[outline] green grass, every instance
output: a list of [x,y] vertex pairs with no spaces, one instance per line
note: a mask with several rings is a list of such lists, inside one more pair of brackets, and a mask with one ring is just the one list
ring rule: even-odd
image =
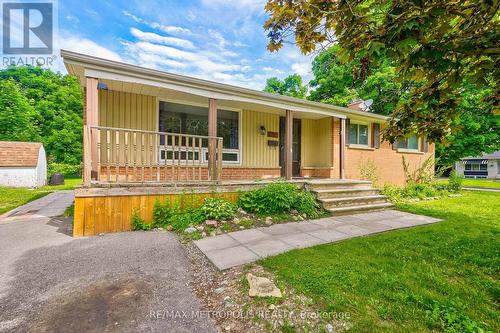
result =
[[500,314],[499,310],[500,292],[500,247],[498,242],[500,235],[500,193],[464,192],[464,196],[402,205],[401,209],[415,213],[441,218],[446,221],[437,224],[392,232],[294,251],[263,260],[262,265],[274,273],[280,281],[313,298],[321,310],[351,313],[352,332],[473,332],[480,331],[478,327],[494,332],[500,331]]
[[[500,189],[500,181],[496,180],[482,179],[470,179],[468,178],[463,180],[463,187],[487,188]],[[436,181],[441,184],[448,184],[448,180],[444,179],[440,179]]]
[[65,177],[65,185],[55,186],[45,186],[38,189],[12,188],[0,187],[0,214],[5,213],[15,208],[42,197],[48,194],[53,191],[60,190],[70,190],[81,184],[81,178],[77,176],[71,176],[69,177]]
[[65,176],[65,184],[63,185],[51,186],[47,185],[39,189],[42,191],[46,191],[65,190],[72,190],[76,187],[82,184],[82,178],[79,176]]

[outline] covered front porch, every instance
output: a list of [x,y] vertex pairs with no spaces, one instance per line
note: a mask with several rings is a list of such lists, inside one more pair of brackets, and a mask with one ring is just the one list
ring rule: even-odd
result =
[[281,178],[291,180],[295,177],[344,179],[344,140],[345,115],[324,109],[323,105],[317,107],[305,106],[292,103],[285,97],[261,93],[257,96],[249,96],[246,91],[236,93],[227,91],[229,86],[197,80],[196,87],[179,81],[193,78],[176,77],[175,81],[167,80],[166,73],[160,77],[149,76],[144,73],[118,72],[108,69],[89,69],[67,60],[69,71],[76,74],[85,90],[84,145],[84,184],[86,188],[114,184],[170,185],[175,184],[221,184],[225,181],[250,181]]

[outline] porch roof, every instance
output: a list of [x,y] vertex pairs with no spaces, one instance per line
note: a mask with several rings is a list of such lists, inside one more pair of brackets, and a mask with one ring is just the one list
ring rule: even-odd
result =
[[198,103],[203,103],[208,98],[213,98],[223,102],[219,107],[230,107],[237,108],[243,105],[259,111],[282,113],[286,110],[292,110],[297,117],[312,118],[321,118],[331,116],[339,118],[366,118],[376,122],[385,122],[389,117],[368,112],[353,110],[348,108],[310,101],[302,99],[274,94],[185,76],[104,59],[65,50],[61,50],[61,54],[68,72],[78,77],[82,86],[86,84],[85,76],[96,78],[108,85],[109,89],[128,92],[138,92],[143,94],[157,96],[172,100],[188,100]]

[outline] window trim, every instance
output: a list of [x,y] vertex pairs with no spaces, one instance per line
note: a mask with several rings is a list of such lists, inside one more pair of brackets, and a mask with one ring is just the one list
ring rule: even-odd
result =
[[[367,144],[351,143],[349,141],[348,147],[351,148],[359,148],[361,149],[366,148],[370,148],[371,146],[371,137],[372,127],[370,122],[366,122],[355,120],[354,122],[351,118],[349,125],[349,126],[353,125],[357,125],[358,127],[357,136],[357,140],[359,143],[359,125],[363,125],[367,126]],[[349,138],[347,138],[348,142],[350,139],[350,133],[351,131],[349,127]]]
[[[223,148],[223,153],[237,153],[237,161],[223,161],[222,165],[226,164],[231,165],[242,165],[243,147],[243,133],[242,119],[243,109],[239,108],[229,107],[222,107],[220,109],[234,112],[238,112],[238,141],[239,145],[238,149]],[[192,101],[188,101],[180,99],[173,99],[157,97],[157,108],[156,127],[159,132],[159,125],[160,103],[162,102],[180,104],[191,106],[200,107],[206,107],[208,110],[208,104],[198,103]],[[165,160],[161,158],[161,152],[165,150],[165,146],[160,146],[159,155],[159,161],[164,164]],[[208,161],[204,158],[202,158],[202,165],[208,165]],[[208,152],[208,148],[202,148],[203,156],[205,156],[204,150],[206,149]],[[219,109],[218,105],[217,109]]]

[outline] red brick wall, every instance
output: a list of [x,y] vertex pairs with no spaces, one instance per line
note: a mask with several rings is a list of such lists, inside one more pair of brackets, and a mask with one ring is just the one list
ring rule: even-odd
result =
[[[171,166],[163,167],[145,167],[144,170],[138,166],[134,171],[134,167],[128,167],[128,182],[155,181],[167,182],[172,181],[185,181],[208,180],[208,171],[207,167],[195,168],[181,166],[172,168]],[[222,180],[250,180],[276,178],[280,178],[280,168],[248,168],[224,166],[222,172]],[[109,175],[109,181],[114,182],[116,180],[117,168],[120,181],[126,181],[126,169],[123,165],[118,168],[114,166],[110,166],[108,172],[108,167],[102,165],[100,175],[100,181],[108,181],[108,173]]]
[[[408,153],[403,153],[392,149],[392,144],[386,141],[381,141],[380,148],[371,150],[357,149],[346,147],[345,154],[345,164],[346,178],[351,179],[361,179],[360,172],[361,168],[370,160],[375,164],[379,186],[387,183],[397,185],[404,185],[405,178],[402,161],[403,155],[409,163],[411,170],[415,170],[429,157],[434,155],[435,148],[433,144],[429,144],[428,152]],[[381,125],[381,132],[385,126]]]
[[302,178],[303,177],[311,177],[330,178],[336,178],[336,176],[334,173],[334,169],[332,168],[302,168],[300,172]]

